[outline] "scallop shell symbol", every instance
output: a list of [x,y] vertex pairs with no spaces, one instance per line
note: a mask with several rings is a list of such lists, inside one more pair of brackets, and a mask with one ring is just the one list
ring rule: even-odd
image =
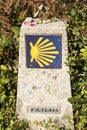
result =
[[53,42],[49,42],[51,41],[48,39],[43,40],[43,37],[39,37],[35,44],[34,45],[31,41],[30,43],[30,47],[31,47],[30,53],[31,57],[30,62],[33,62],[35,60],[38,64],[40,67],[48,66],[55,61],[53,60],[55,59],[57,54],[59,54],[59,51],[56,50],[56,47],[55,47]]

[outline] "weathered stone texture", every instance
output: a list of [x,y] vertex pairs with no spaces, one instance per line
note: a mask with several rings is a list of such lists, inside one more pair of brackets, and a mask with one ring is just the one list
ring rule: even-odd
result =
[[[32,27],[27,25],[22,24],[22,26],[20,32],[20,43],[19,58],[19,62],[18,81],[17,102],[17,111],[19,115],[19,118],[23,118],[31,121],[32,122],[36,120],[42,120],[52,118],[53,120],[58,119],[60,124],[64,124],[68,127],[70,125],[67,120],[67,116],[73,117],[72,110],[72,106],[67,100],[71,95],[70,77],[68,73],[69,67],[65,65],[66,60],[68,51],[67,36],[65,24],[61,21],[56,21],[58,22],[54,22],[46,24],[38,24]],[[62,68],[60,69],[45,69],[41,68],[37,69],[29,68],[26,67],[26,51],[25,36],[26,34],[33,35],[57,35],[61,34],[62,36]],[[49,113],[31,113],[28,111],[28,107],[34,107],[32,108],[39,107],[46,108],[60,107],[62,111],[57,114],[54,112],[50,114]],[[33,126],[35,129],[36,130],[36,126]]]

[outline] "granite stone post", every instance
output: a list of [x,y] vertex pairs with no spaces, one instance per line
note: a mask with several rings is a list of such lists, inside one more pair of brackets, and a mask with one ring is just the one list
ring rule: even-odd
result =
[[69,67],[65,65],[66,60],[68,51],[67,36],[65,23],[61,21],[53,22],[44,24],[44,23],[39,24],[32,23],[25,20],[21,27],[20,32],[19,60],[18,79],[17,103],[17,113],[19,114],[19,118],[21,119],[25,119],[31,121],[33,130],[39,130],[38,126],[34,125],[34,123],[37,119],[37,121],[47,120],[50,118],[53,120],[58,120],[59,125],[64,125],[68,128],[70,128],[73,130],[73,125],[71,125],[68,121],[68,117],[70,117],[72,121],[73,117],[72,106],[68,101],[68,98],[71,97],[71,93],[70,76],[68,73]]

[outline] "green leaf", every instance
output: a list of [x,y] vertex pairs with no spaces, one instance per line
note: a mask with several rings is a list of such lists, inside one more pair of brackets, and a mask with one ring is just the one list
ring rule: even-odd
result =
[[8,70],[7,66],[5,65],[1,65],[1,69],[6,71],[7,70]]
[[85,47],[80,50],[82,56],[86,59],[87,59],[87,46],[83,46]]
[[6,97],[5,92],[2,92],[0,95],[0,103],[2,103]]
[[7,128],[6,130],[13,130],[11,128]]
[[71,10],[71,16],[74,16],[76,12],[74,8]]
[[10,79],[6,78],[2,78],[0,82],[3,84],[5,84],[9,83]]
[[68,100],[72,105],[74,103],[73,98],[68,98]]
[[11,126],[12,125],[15,123],[12,119],[10,122]]

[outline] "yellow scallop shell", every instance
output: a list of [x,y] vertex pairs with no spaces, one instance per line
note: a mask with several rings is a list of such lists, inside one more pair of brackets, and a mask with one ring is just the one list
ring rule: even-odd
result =
[[34,45],[32,44],[34,43],[30,42],[30,46],[31,48],[30,53],[31,57],[30,62],[33,62],[35,60],[38,64],[40,67],[48,66],[55,61],[53,60],[55,59],[57,54],[59,54],[59,51],[56,50],[56,47],[55,47],[53,42],[49,42],[51,41],[48,39],[43,40],[43,37],[41,37],[39,38],[38,39]]

